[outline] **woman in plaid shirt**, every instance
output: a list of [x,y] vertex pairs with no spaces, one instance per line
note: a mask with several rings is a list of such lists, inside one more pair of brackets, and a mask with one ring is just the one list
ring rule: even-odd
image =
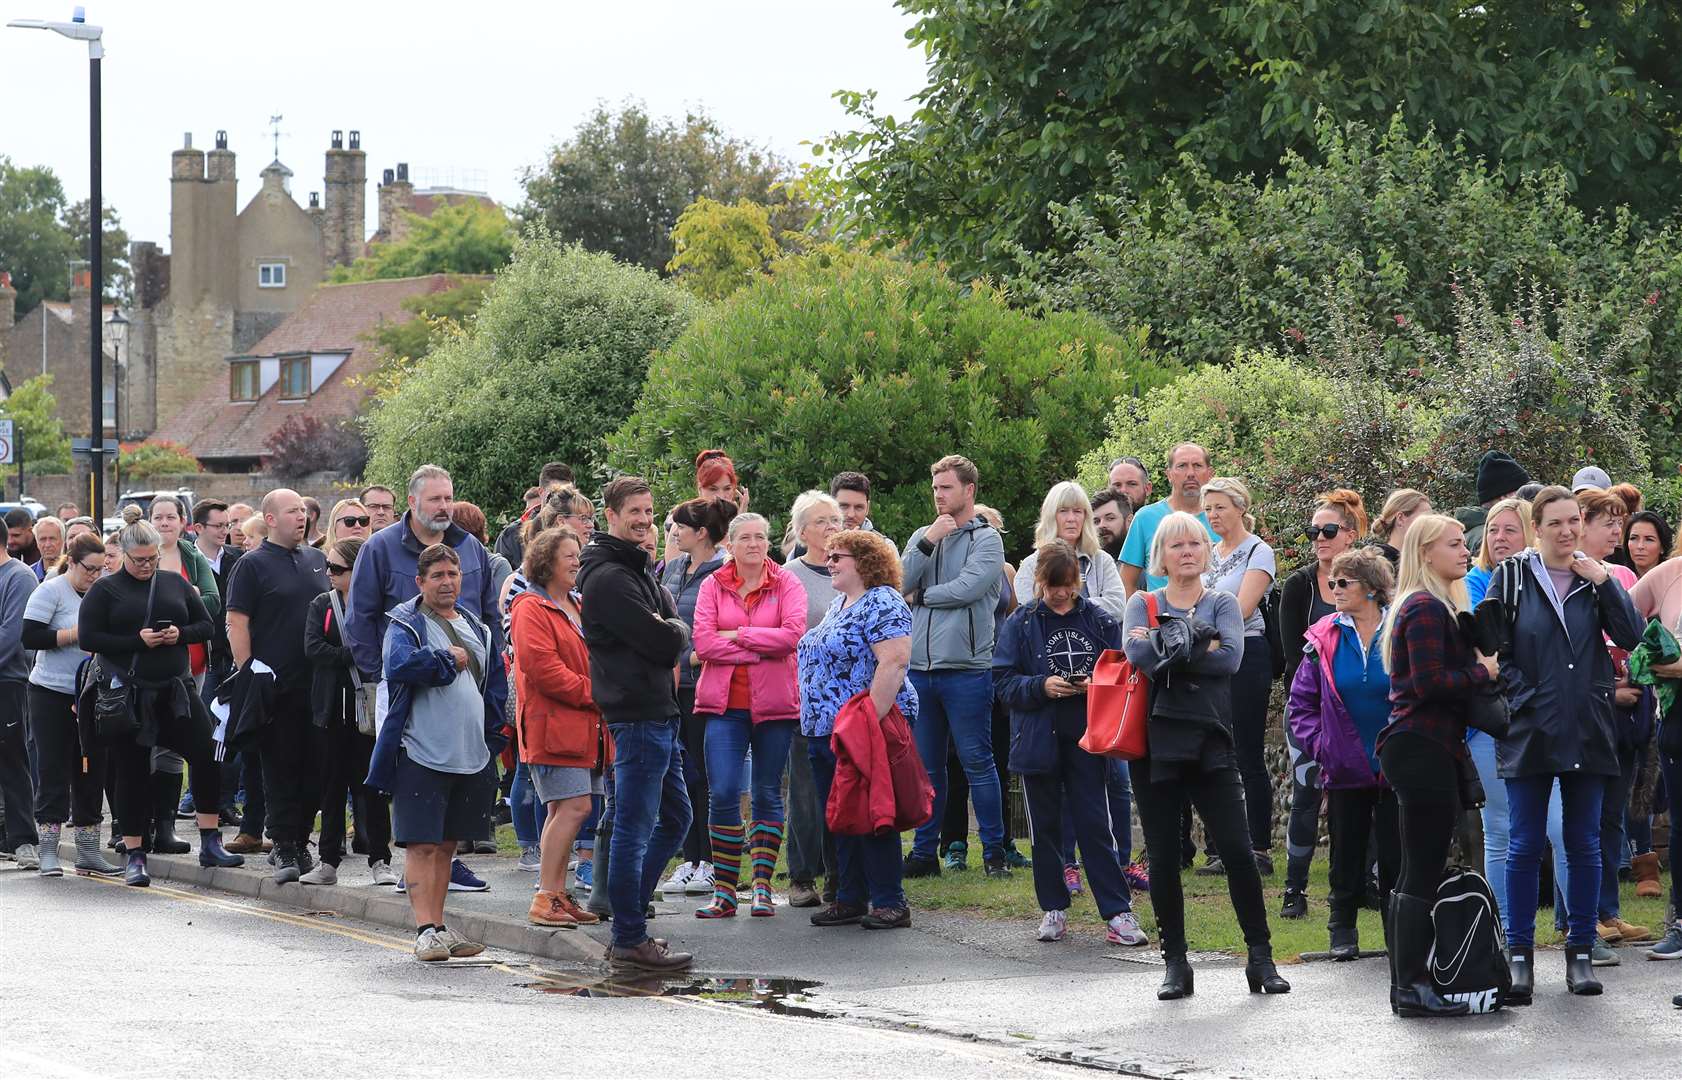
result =
[[1468,606],[1464,578],[1469,567],[1463,527],[1450,517],[1432,514],[1412,522],[1402,543],[1397,591],[1388,626],[1381,632],[1384,662],[1391,678],[1392,719],[1377,739],[1382,773],[1397,795],[1403,856],[1397,885],[1390,898],[1388,945],[1391,954],[1392,1010],[1403,1016],[1455,1016],[1467,1014],[1467,1004],[1447,1002],[1435,992],[1426,964],[1433,939],[1431,909],[1460,811],[1458,759],[1466,758],[1463,699],[1497,677],[1496,659],[1478,654],[1459,633],[1454,614]]

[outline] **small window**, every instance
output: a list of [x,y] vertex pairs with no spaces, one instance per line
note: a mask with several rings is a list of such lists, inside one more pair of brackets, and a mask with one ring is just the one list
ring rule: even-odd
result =
[[259,397],[259,363],[255,361],[244,361],[230,364],[230,400],[235,402],[254,401]]
[[310,357],[283,358],[280,363],[280,396],[282,400],[300,400],[308,397],[310,389]]
[[286,268],[284,263],[265,263],[259,265],[259,288],[283,288],[286,284]]

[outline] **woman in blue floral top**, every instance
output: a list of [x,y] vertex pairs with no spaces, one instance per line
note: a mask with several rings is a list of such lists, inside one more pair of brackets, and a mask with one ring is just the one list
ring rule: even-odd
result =
[[[908,679],[912,623],[911,612],[900,593],[901,567],[893,545],[875,533],[852,529],[835,534],[827,542],[827,564],[837,596],[823,620],[800,640],[797,652],[801,699],[800,731],[805,736],[820,804],[827,806],[837,764],[829,739],[842,706],[860,692],[868,692],[879,716],[897,705],[909,723],[915,721],[919,701]],[[902,863],[899,837],[891,833],[879,836],[836,836],[839,883],[835,901],[811,917],[813,926],[862,925],[869,930],[910,926],[910,913],[902,888]]]

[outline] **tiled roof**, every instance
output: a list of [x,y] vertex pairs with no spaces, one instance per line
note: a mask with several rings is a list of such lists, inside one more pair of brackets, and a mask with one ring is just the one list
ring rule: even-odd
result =
[[432,190],[434,191],[419,191],[414,194],[410,211],[420,217],[427,218],[444,206],[453,206],[476,202],[488,207],[495,208],[499,205],[487,195],[481,193]]
[[[404,300],[417,295],[447,291],[462,279],[455,275],[437,274],[423,277],[318,286],[304,304],[242,356],[269,358],[304,353],[348,353],[348,357],[307,400],[281,402],[279,381],[255,402],[231,403],[228,378],[221,378],[158,430],[155,437],[183,444],[199,459],[260,457],[270,436],[294,415],[308,415],[324,422],[359,413],[367,391],[350,380],[375,370],[379,351],[367,337],[381,322],[404,322],[414,316],[401,306]],[[168,378],[167,360],[160,359],[159,379]]]

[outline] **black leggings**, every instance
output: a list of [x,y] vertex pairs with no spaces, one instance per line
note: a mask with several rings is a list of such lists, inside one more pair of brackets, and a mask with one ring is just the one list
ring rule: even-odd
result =
[[[139,690],[139,707],[156,712],[157,745],[183,755],[190,770],[190,781],[195,807],[220,807],[221,771],[214,759],[214,744],[211,729],[199,714],[178,719],[156,704],[160,696],[167,700],[172,691]],[[115,816],[125,836],[144,836],[151,824],[153,806],[151,782],[153,749],[130,739],[114,746],[111,751],[116,767]]]
[[1200,772],[1195,765],[1160,782],[1153,782],[1148,758],[1130,764],[1135,802],[1145,838],[1151,868],[1149,891],[1165,957],[1184,958],[1187,947],[1182,886],[1178,867],[1182,798],[1189,796],[1225,865],[1229,895],[1248,946],[1269,946],[1270,940],[1261,884],[1248,833],[1242,779],[1236,766],[1226,765]]
[[357,834],[365,841],[368,865],[390,861],[391,820],[388,797],[364,784],[374,746],[374,737],[360,733],[353,724],[341,721],[328,728],[312,728],[318,743],[317,759],[321,769],[321,827],[318,850],[322,861],[337,868],[344,854],[346,796],[350,794]]
[[1245,637],[1242,662],[1231,683],[1232,718],[1236,757],[1243,783],[1251,849],[1260,852],[1272,849],[1273,793],[1271,778],[1265,763],[1264,750],[1272,676],[1272,655],[1265,635]]
[[1428,901],[1435,900],[1460,812],[1458,771],[1452,752],[1434,740],[1409,730],[1388,735],[1380,752],[1381,770],[1397,796],[1401,857],[1396,891]]
[[[1397,800],[1394,790],[1382,787],[1327,790],[1330,839],[1330,915],[1327,926],[1331,929],[1354,928],[1366,887],[1369,867],[1376,857],[1381,901],[1385,899],[1395,886],[1401,860]],[[1369,839],[1376,840],[1376,846],[1369,844]]]
[[82,752],[71,695],[31,684],[29,688],[29,722],[35,745],[40,779],[35,802],[35,820],[40,824],[60,824],[68,822],[77,827],[98,825],[102,819],[102,787],[105,774],[106,750],[97,744]]

